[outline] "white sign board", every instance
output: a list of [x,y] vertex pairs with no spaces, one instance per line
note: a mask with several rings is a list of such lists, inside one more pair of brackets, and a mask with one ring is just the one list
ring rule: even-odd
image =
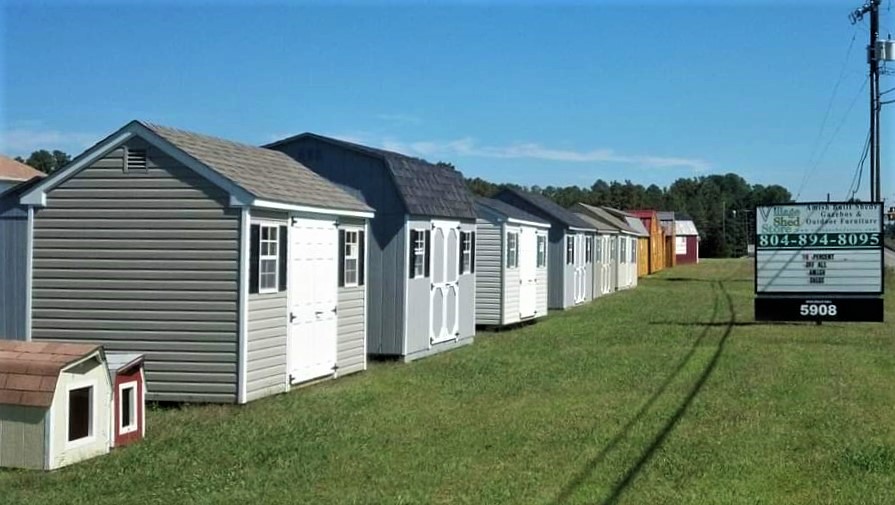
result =
[[681,236],[677,236],[675,239],[675,255],[687,255],[687,237]]
[[877,294],[882,293],[882,205],[872,203],[827,203],[793,204],[758,208],[756,214],[756,293],[761,294]]

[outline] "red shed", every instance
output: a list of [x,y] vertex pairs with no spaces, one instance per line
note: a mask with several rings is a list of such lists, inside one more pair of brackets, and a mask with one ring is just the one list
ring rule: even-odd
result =
[[694,222],[692,220],[684,219],[682,220],[675,220],[675,250],[676,262],[679,264],[687,264],[698,263],[699,259],[699,234]]
[[141,440],[145,433],[145,382],[143,362],[143,356],[139,354],[108,352],[107,357],[107,364],[112,384],[113,397],[114,421],[111,442],[112,447],[123,446]]

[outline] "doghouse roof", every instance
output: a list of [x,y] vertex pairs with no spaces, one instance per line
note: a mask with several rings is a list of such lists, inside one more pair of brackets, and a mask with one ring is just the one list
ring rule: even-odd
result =
[[21,342],[0,340],[0,404],[48,408],[52,403],[59,373],[70,365],[83,360],[101,351],[100,346],[80,344]]

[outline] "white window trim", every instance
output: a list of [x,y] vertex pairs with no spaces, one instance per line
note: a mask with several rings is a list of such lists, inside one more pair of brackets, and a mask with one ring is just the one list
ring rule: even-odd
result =
[[[506,268],[511,270],[518,269],[519,263],[519,232],[511,231],[507,233],[507,257]],[[510,239],[511,235],[515,239],[512,245]],[[512,263],[510,263],[510,258],[514,259]],[[513,254],[510,254],[511,250]]]
[[575,237],[571,235],[566,236],[565,251],[565,265],[575,265],[576,250]]
[[[135,432],[139,429],[139,423],[137,417],[139,414],[139,394],[138,381],[135,380],[119,384],[118,389],[118,422],[116,427],[118,435],[123,435]],[[131,425],[125,426],[122,425],[124,409],[124,405],[122,401],[123,397],[123,390],[132,388],[133,392],[132,398],[133,402],[133,409],[131,415]]]
[[[546,235],[542,234],[536,234],[536,252],[537,256],[536,261],[536,268],[547,268],[548,262],[548,239]],[[541,251],[540,247],[543,242],[543,263],[540,262]]]
[[[472,265],[472,252],[474,245],[473,243],[472,232],[468,231],[460,231],[460,254],[463,261],[464,268],[459,273],[459,275],[469,274],[473,272]],[[466,247],[468,240],[468,250]]]
[[[344,252],[344,257],[342,266],[343,272],[344,287],[358,287],[360,284],[360,233],[361,229],[344,229],[345,233],[345,246],[349,246],[349,234],[353,234],[355,239],[354,242],[354,255],[350,256],[347,252]],[[354,282],[349,282],[347,279],[348,270],[347,265],[349,259],[355,260],[355,278]]]
[[[64,421],[65,439],[64,449],[67,450],[89,445],[95,442],[97,438],[97,431],[98,397],[98,382],[94,379],[92,380],[81,380],[73,382],[67,385],[65,396]],[[70,395],[71,391],[91,387],[89,421],[89,436],[71,441],[69,439],[70,409]]]
[[[279,261],[280,239],[280,225],[266,222],[258,222],[259,227],[258,262],[258,294],[269,294],[279,292],[279,276],[280,266]],[[275,279],[273,287],[263,288],[261,284],[262,272],[261,265],[263,261],[274,259],[274,267]],[[276,240],[274,241],[274,254],[263,255],[262,250],[262,245],[264,244],[263,233],[264,228],[270,228],[276,230]],[[270,239],[265,242],[270,242]]]
[[[414,272],[413,279],[421,278],[425,278],[426,265],[425,262],[426,250],[428,245],[426,241],[426,229],[422,228],[418,229],[414,228],[411,230],[417,233],[417,241],[422,244],[420,248],[417,247],[417,243],[409,244],[414,253]],[[422,268],[422,271],[418,273],[416,267],[417,263],[415,258],[418,256],[422,257],[422,261],[420,264]]]

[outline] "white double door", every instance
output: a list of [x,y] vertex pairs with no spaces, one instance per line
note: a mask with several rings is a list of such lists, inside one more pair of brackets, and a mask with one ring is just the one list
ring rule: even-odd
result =
[[583,234],[577,233],[573,235],[574,245],[574,274],[573,278],[574,286],[574,304],[583,303],[586,299],[586,285],[587,281],[586,270],[586,260],[585,243],[586,238]]
[[430,311],[430,342],[437,343],[458,338],[459,334],[459,266],[460,240],[459,222],[453,221],[433,221],[431,233],[431,266]]
[[519,231],[519,250],[518,254],[519,270],[519,314],[521,319],[530,318],[536,316],[537,300],[537,234],[535,228],[521,227]]
[[602,242],[600,262],[600,273],[601,293],[606,294],[610,293],[612,289],[611,268],[612,270],[611,253],[610,249],[611,247],[610,241],[615,240],[610,236],[601,236],[597,238]]
[[290,228],[289,239],[289,300],[290,306],[289,323],[289,366],[291,382],[298,383],[333,374],[336,363],[337,332],[338,264],[338,232],[336,222],[324,220],[294,218]]

